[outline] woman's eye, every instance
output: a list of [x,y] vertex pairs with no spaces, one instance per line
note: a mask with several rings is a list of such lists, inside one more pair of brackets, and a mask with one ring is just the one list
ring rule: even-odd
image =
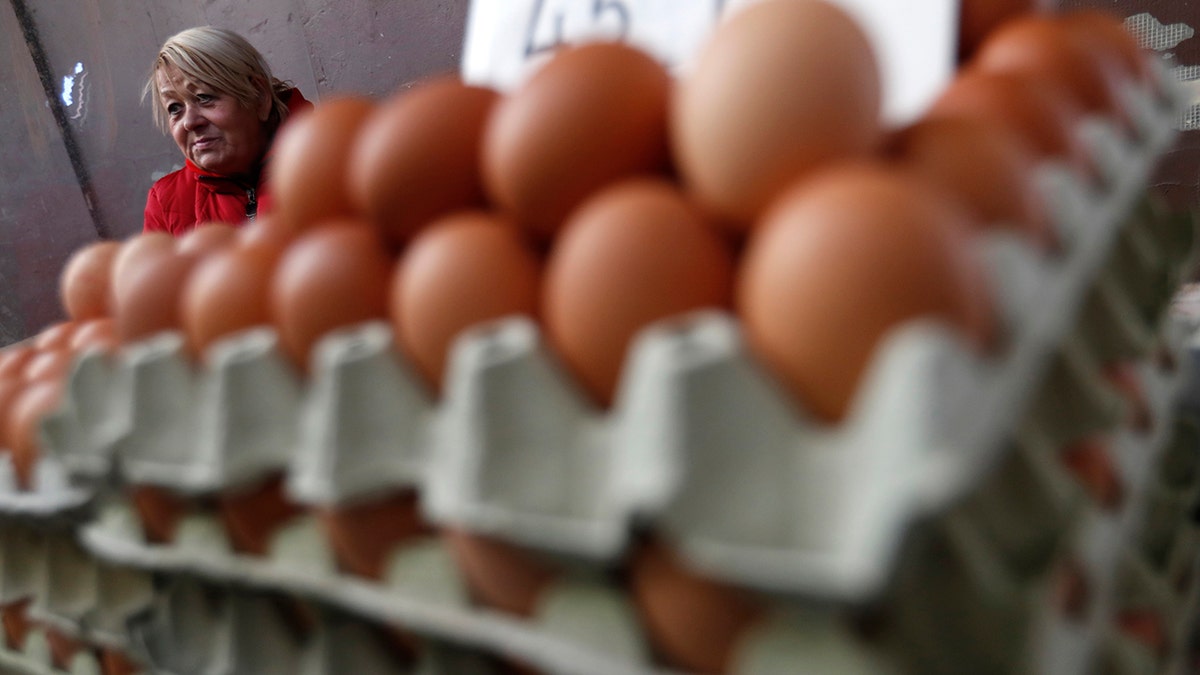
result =
[[174,103],[167,106],[167,111],[169,115],[174,116],[179,114],[182,110],[182,104]]
[[197,94],[197,100],[201,103],[210,103],[215,100],[214,96],[206,94]]

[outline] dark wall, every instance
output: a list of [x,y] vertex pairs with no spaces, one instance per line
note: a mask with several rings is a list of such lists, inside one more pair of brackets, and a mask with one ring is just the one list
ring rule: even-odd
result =
[[182,165],[180,151],[152,125],[149,107],[141,103],[141,89],[158,48],[168,36],[188,27],[210,24],[231,28],[245,35],[266,57],[278,76],[296,84],[310,100],[341,91],[384,96],[426,75],[457,70],[468,0],[199,0],[0,0],[0,346],[25,337],[62,318],[56,293],[57,275],[70,252],[98,238],[124,238],[140,231],[147,189],[156,178]]
[[0,4],[0,161],[0,343],[8,343],[26,336],[34,329],[54,320],[59,314],[54,284],[65,257],[74,249],[96,238],[96,232],[70,161],[60,129],[46,101],[43,87],[13,8],[6,2]]
[[[146,192],[156,178],[182,165],[180,153],[152,124],[148,107],[141,104],[140,91],[157,48],[170,34],[194,25],[213,24],[238,30],[264,53],[279,77],[293,81],[312,100],[338,91],[383,96],[424,76],[457,69],[469,0],[76,0],[0,0],[0,345],[18,340],[61,318],[56,291],[58,273],[70,252],[98,238],[124,238],[139,231]],[[1200,203],[1200,131],[1189,131],[1165,163],[1156,182],[1179,205]],[[1148,11],[1162,22],[1200,26],[1200,3],[1187,0],[1061,0],[1061,5],[1103,7],[1127,15]],[[1175,66],[1200,65],[1200,38],[1190,37],[1163,53]]]

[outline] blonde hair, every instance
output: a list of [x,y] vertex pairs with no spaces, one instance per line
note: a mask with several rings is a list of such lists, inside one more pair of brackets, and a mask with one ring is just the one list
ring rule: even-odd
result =
[[167,68],[175,68],[187,79],[232,97],[242,105],[252,110],[257,108],[264,92],[271,97],[271,111],[267,121],[277,124],[287,117],[287,107],[280,95],[291,87],[290,83],[275,79],[265,59],[245,38],[230,30],[209,26],[186,29],[167,39],[159,51],[142,92],[142,99],[151,98],[154,123],[165,133],[169,132],[167,112],[157,92],[157,73]]

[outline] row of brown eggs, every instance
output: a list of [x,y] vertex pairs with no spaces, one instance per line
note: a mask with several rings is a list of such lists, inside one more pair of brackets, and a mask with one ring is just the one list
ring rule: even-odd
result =
[[[357,98],[334,99],[291,121],[278,140],[269,178],[277,212],[241,229],[205,226],[177,242],[154,234],[83,249],[63,272],[64,303],[76,327],[104,322],[125,343],[168,329],[183,329],[198,359],[211,342],[251,325],[274,324],[297,367],[305,369],[312,344],[335,327],[390,317],[401,348],[436,392],[453,337],[475,323],[514,313],[538,317],[553,348],[599,406],[610,404],[630,340],[646,323],[698,308],[736,309],[752,347],[805,409],[831,422],[844,416],[876,342],[891,327],[916,316],[942,316],[982,350],[998,343],[985,275],[969,241],[976,228],[1004,224],[1028,234],[1031,244],[1050,251],[1057,245],[1031,182],[1033,164],[1050,158],[1086,165],[1072,134],[1084,110],[1120,118],[1112,99],[1066,79],[1089,79],[1108,87],[1143,75],[1136,48],[1113,19],[1092,14],[1018,18],[990,37],[925,118],[904,130],[886,130],[879,118],[879,76],[867,39],[841,11],[821,1],[767,0],[724,22],[697,58],[695,68],[675,83],[652,58],[621,44],[594,44],[564,49],[509,96],[447,79],[424,83],[380,103]],[[725,669],[738,637],[766,611],[761,603],[737,590],[687,572],[666,546],[654,545],[632,557],[630,578],[655,646],[670,664],[704,672]],[[520,549],[466,532],[450,532],[447,538],[480,601],[526,615],[556,571]],[[388,543],[425,529],[419,524],[385,536],[348,508],[331,510],[326,524],[345,568],[376,577]],[[292,513],[276,484],[221,508],[238,551],[261,554],[271,528]],[[139,489],[146,529],[166,541],[182,507],[158,490]],[[411,503],[371,522],[408,523]]]

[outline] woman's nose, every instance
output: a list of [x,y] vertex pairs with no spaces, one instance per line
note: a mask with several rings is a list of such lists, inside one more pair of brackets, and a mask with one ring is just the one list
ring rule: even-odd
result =
[[190,131],[201,126],[205,122],[204,118],[200,113],[198,109],[188,105],[183,114],[183,122],[184,128]]

